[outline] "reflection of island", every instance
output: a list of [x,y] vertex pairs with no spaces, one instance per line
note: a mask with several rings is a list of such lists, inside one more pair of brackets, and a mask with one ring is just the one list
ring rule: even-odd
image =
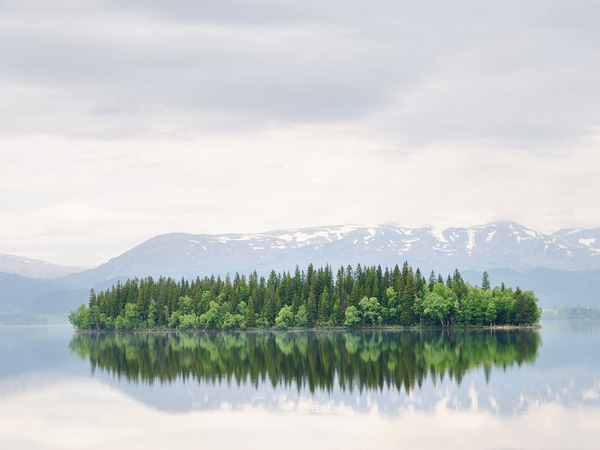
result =
[[176,333],[85,334],[75,336],[70,344],[71,350],[84,358],[89,358],[92,370],[99,368],[132,381],[140,380],[147,383],[193,379],[199,381],[234,381],[239,384],[249,381],[256,386],[268,380],[273,385],[308,387],[312,393],[316,388],[330,390],[334,388],[378,390],[385,387],[409,392],[421,385],[428,375],[434,382],[447,376],[459,383],[467,371],[476,367],[483,367],[488,377],[493,367],[505,368],[512,365],[535,361],[540,340],[538,332],[532,330],[510,331],[386,331],[378,330],[369,332],[265,332],[233,333],[221,332],[196,334]]

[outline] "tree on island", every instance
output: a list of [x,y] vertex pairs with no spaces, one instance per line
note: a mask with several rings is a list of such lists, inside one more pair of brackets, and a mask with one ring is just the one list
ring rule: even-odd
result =
[[179,329],[180,330],[313,327],[342,326],[348,327],[367,326],[462,326],[525,325],[537,323],[541,315],[534,292],[502,287],[491,288],[488,274],[484,273],[481,289],[465,282],[457,269],[446,280],[432,271],[427,280],[406,262],[400,268],[397,264],[393,269],[359,265],[354,269],[350,266],[340,268],[335,277],[330,266],[316,268],[311,264],[305,272],[296,267],[295,272],[271,273],[267,279],[254,272],[247,277],[236,273],[234,277],[198,277],[194,280],[163,278],[155,280],[151,277],[127,280],[101,292],[90,291],[88,306],[82,305],[69,315],[70,322],[79,330]]

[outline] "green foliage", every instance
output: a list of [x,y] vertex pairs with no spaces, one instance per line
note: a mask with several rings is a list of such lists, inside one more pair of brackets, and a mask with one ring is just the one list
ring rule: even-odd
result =
[[298,309],[298,310],[295,317],[295,325],[298,327],[307,327],[308,325],[308,317],[305,305],[301,305]]
[[393,308],[397,307],[398,303],[398,299],[395,291],[393,287],[391,286],[386,289],[387,305],[389,308]]
[[128,319],[120,315],[116,317],[115,324],[115,329],[118,330],[129,330],[133,328],[131,321]]
[[416,272],[405,262],[401,269],[396,265],[393,269],[363,266],[340,268],[335,277],[330,267],[315,268],[311,265],[306,272],[300,270],[279,274],[272,271],[267,279],[254,273],[247,277],[236,274],[234,278],[207,277],[190,281],[183,279],[178,282],[170,278],[149,278],[128,280],[99,293],[90,291],[89,306],[82,305],[70,313],[69,320],[79,330],[184,329],[222,329],[311,327],[332,325],[349,327],[386,325],[399,326],[475,326],[511,324],[522,325],[536,323],[541,315],[533,292],[500,288],[489,289],[487,281],[481,289],[465,283],[457,269],[444,284],[443,277],[432,272],[426,280],[417,267]]
[[381,307],[376,297],[366,298],[368,297],[363,297],[359,303],[359,306],[362,312],[362,316],[363,320],[366,324],[372,325],[373,327],[377,324],[381,323],[382,319],[380,315]]
[[422,307],[424,318],[431,323],[438,323],[444,326],[448,325],[452,317],[454,303],[451,296],[446,297],[442,296],[435,292],[429,292],[425,294],[422,304]]
[[148,316],[147,320],[148,328],[152,329],[156,326],[158,314],[157,311],[157,305],[155,300],[151,299],[149,306],[148,312]]
[[344,326],[349,327],[354,327],[358,326],[361,322],[361,315],[357,308],[353,305],[346,308],[345,315]]
[[168,326],[172,329],[179,328],[181,322],[180,317],[181,315],[179,311],[174,311],[170,318],[170,320]]
[[90,309],[86,308],[85,304],[81,304],[76,310],[71,311],[68,317],[70,322],[78,329],[82,330],[91,328],[91,320]]
[[294,316],[293,311],[291,306],[284,306],[279,312],[275,320],[275,327],[281,329],[291,328],[294,324]]
[[182,315],[180,319],[179,328],[183,330],[189,330],[198,328],[199,324],[199,320],[196,314],[192,313],[190,314],[186,314]]

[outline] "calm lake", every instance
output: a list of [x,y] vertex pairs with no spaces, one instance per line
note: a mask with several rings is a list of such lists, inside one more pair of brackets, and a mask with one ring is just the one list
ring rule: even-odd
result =
[[540,331],[419,331],[303,332],[77,334],[69,327],[0,327],[0,449],[161,449],[168,448],[355,449],[384,448],[597,449],[600,441],[600,324],[596,322],[546,321]]

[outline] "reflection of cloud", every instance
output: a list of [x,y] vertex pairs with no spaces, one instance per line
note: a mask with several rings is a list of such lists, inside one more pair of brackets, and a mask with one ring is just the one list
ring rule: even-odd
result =
[[114,389],[92,380],[70,380],[61,383],[27,389],[18,394],[0,399],[0,444],[4,448],[15,448],[15,442],[27,448],[104,449],[108,442],[117,447],[156,449],[168,447],[245,448],[383,448],[446,448],[450,449],[481,448],[595,448],[598,437],[597,423],[600,419],[600,411],[596,408],[577,407],[566,408],[556,404],[541,404],[515,419],[472,410],[456,411],[439,402],[431,414],[408,409],[398,417],[386,417],[373,410],[360,414],[347,407],[316,406],[309,400],[301,400],[293,410],[274,412],[259,406],[248,406],[240,410],[233,410],[226,405],[217,410],[173,414],[148,408]]
[[582,398],[585,400],[599,400],[600,398],[600,381],[598,381],[595,386],[582,392]]

